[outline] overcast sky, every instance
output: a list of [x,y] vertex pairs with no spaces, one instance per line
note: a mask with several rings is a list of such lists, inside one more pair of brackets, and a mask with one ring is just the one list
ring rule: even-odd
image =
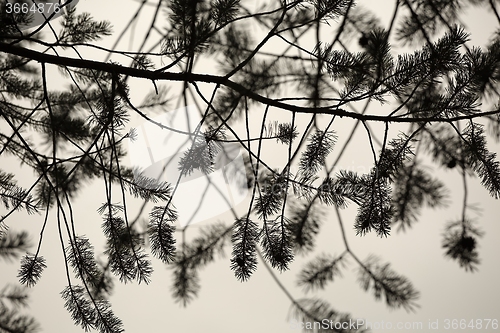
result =
[[[362,290],[357,281],[357,264],[351,259],[342,277],[318,293],[307,294],[295,285],[297,274],[304,264],[319,253],[340,254],[344,249],[338,221],[333,211],[323,223],[315,252],[304,258],[298,256],[288,271],[281,274],[273,272],[295,299],[316,296],[329,302],[334,309],[379,325],[413,322],[422,323],[424,329],[418,332],[429,332],[429,322],[439,321],[439,331],[443,331],[445,319],[500,319],[500,267],[498,259],[500,226],[498,222],[500,207],[475,178],[469,181],[469,204],[476,204],[481,208],[481,212],[471,216],[479,221],[485,236],[479,240],[481,264],[477,273],[467,273],[454,262],[444,258],[441,246],[441,236],[445,223],[460,217],[463,191],[461,177],[457,170],[436,169],[433,174],[443,180],[449,190],[451,204],[447,208],[436,210],[425,209],[418,222],[407,234],[393,232],[389,238],[381,239],[372,234],[362,238],[356,236],[352,227],[357,207],[353,204],[341,212],[350,248],[363,260],[371,254],[377,254],[397,272],[407,277],[422,294],[418,302],[421,307],[416,313],[407,313],[403,310],[390,311],[384,303],[375,301],[373,295]],[[264,332],[290,333],[294,331],[287,317],[290,306],[290,301],[261,262],[248,282],[238,282],[229,268],[229,260],[231,249],[227,247],[226,256],[201,271],[200,278],[202,287],[198,297],[186,309],[178,306],[171,297],[171,272],[153,258],[155,270],[150,285],[122,284],[117,282],[111,301],[115,312],[123,321],[126,332],[215,332],[220,333],[239,332],[243,333]],[[64,308],[59,293],[67,285],[55,220],[51,220],[45,235],[41,253],[47,260],[48,267],[31,293],[30,312],[41,324],[43,332],[80,332]],[[88,185],[76,201],[74,214],[77,218],[77,233],[88,235],[98,250],[102,249],[101,221],[96,209],[104,199],[102,185],[98,183]],[[138,5],[136,1],[98,0],[84,0],[77,5],[78,11],[89,11],[98,19],[110,19],[118,33]],[[368,170],[372,166],[371,155],[364,131],[358,129],[355,139],[339,163],[338,169]],[[467,28],[472,34],[470,45],[484,46],[496,25],[493,14],[474,9],[466,17]],[[42,216],[27,216],[21,213],[6,222],[14,230],[28,229],[36,241],[43,220]],[[392,1],[358,1],[358,3],[376,8],[383,22],[392,14]],[[333,126],[339,137],[339,148],[354,125],[353,121],[344,118]],[[2,263],[1,286],[8,282],[15,282],[19,265]],[[138,33],[134,39],[126,38],[118,49],[135,49],[142,41]],[[2,169],[18,173],[18,162],[1,156]],[[148,90],[132,90],[136,103],[153,87],[142,83]],[[216,218],[230,225],[233,216],[227,214]],[[488,149],[500,153],[500,145],[490,142]],[[89,200],[88,191],[102,196],[97,200]],[[276,119],[287,119],[288,113],[276,114]],[[198,227],[207,223],[193,225],[191,232],[195,234]],[[150,23],[150,17],[145,14],[141,22]],[[266,152],[268,159],[276,152],[272,150]],[[114,39],[102,43],[109,47]],[[284,162],[276,161],[276,167],[282,166]],[[332,161],[339,151],[333,150]],[[245,209],[245,200],[238,209]],[[373,329],[376,333],[389,331]],[[141,23],[135,29],[140,30]]]

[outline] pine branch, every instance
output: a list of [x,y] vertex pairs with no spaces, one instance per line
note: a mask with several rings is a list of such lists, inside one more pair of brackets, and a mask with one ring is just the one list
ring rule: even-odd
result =
[[[406,1],[406,4],[410,9],[412,15],[404,18],[401,25],[397,30],[397,38],[407,44],[411,44],[422,39],[418,35],[418,33],[429,33],[433,35],[439,31],[444,25],[443,21],[453,23],[457,20],[459,12],[462,9],[463,1],[440,1],[438,2],[430,0],[417,1],[412,0],[410,1]],[[410,4],[416,4],[415,8]]]
[[247,281],[256,269],[257,265],[256,247],[259,240],[260,234],[258,231],[258,227],[256,223],[247,218],[242,219],[237,219],[234,224],[233,229],[233,234],[231,240],[233,244],[233,248],[230,268],[234,271],[236,278],[241,281]]
[[[340,170],[336,177],[334,181],[333,190],[336,193],[340,196],[349,199],[359,205],[361,205],[364,197],[366,197],[369,185],[365,176],[360,176],[356,173],[352,171],[348,170]],[[340,207],[343,205],[339,205]]]
[[388,307],[397,309],[402,307],[407,311],[414,311],[418,306],[415,302],[419,296],[419,292],[415,290],[411,282],[406,278],[398,274],[390,268],[390,264],[381,264],[380,259],[374,256],[370,256],[361,266],[359,270],[359,281],[362,288],[366,291],[372,289],[376,300],[380,300],[383,296]]
[[211,14],[216,25],[217,26],[224,25],[230,21],[234,20],[238,13],[240,0],[216,0],[213,4],[213,8]]
[[459,265],[465,269],[465,271],[475,272],[480,262],[477,250],[477,237],[481,237],[483,233],[473,226],[473,221],[467,219],[448,223],[443,234],[443,239],[442,246],[446,251],[444,255],[454,260],[458,261]]
[[303,287],[305,292],[313,291],[319,289],[324,289],[328,282],[333,282],[336,277],[341,277],[341,273],[340,268],[344,268],[346,264],[345,253],[345,252],[337,257],[326,254],[321,254],[311,261],[307,263],[300,273],[298,279],[297,284]]
[[324,213],[318,205],[313,202],[306,203],[298,202],[289,199],[288,202],[289,202],[288,206],[290,210],[289,215],[289,219],[290,221],[289,226],[291,233],[291,242],[295,251],[300,254],[304,254],[313,250],[315,245],[315,238],[318,233],[322,218]]
[[[6,173],[0,170],[0,199],[3,204],[5,208],[15,210],[25,209],[28,214],[32,214],[38,212],[39,208],[38,204],[30,193],[17,185],[13,174]],[[0,222],[3,222],[3,216],[0,220]]]
[[323,165],[325,165],[326,159],[328,155],[333,149],[335,143],[337,139],[335,132],[331,131],[324,132],[324,131],[317,130],[310,138],[306,150],[302,155],[299,164],[299,171],[303,174],[314,174],[318,172]]
[[286,145],[288,145],[298,136],[298,132],[296,131],[296,127],[292,127],[290,123],[284,123],[272,122],[264,127],[264,133],[263,138],[276,138],[276,141]]
[[196,169],[200,170],[202,173],[207,174],[214,172],[214,158],[217,154],[221,147],[213,142],[208,143],[203,136],[197,136],[189,149],[184,154],[179,161],[178,168],[180,172],[184,175],[189,175]]
[[35,333],[40,331],[40,327],[34,318],[24,315],[18,314],[16,310],[10,310],[5,307],[0,307],[0,332],[11,333]]
[[90,284],[91,287],[96,288],[101,280],[101,275],[103,274],[98,267],[94,255],[94,249],[88,238],[81,236],[77,236],[69,246],[67,246],[65,250],[68,263],[72,266],[76,277]]
[[222,224],[214,224],[200,230],[201,235],[192,240],[189,244],[184,243],[183,250],[177,256],[171,267],[173,267],[173,284],[171,289],[175,300],[185,306],[196,297],[200,288],[198,274],[198,270],[213,261],[216,253],[223,255],[223,251],[226,244],[230,239],[231,232],[233,229],[232,225],[229,228]]
[[151,250],[153,255],[161,260],[165,263],[173,263],[176,253],[175,243],[176,241],[174,237],[175,227],[170,224],[177,220],[177,213],[171,207],[155,206],[150,213],[150,220],[148,228],[149,237],[151,245]]
[[416,165],[405,165],[398,170],[394,180],[394,189],[392,197],[392,205],[394,208],[393,223],[399,223],[399,229],[404,231],[406,227],[410,228],[418,220],[418,216],[424,204],[432,208],[438,207],[446,205],[447,193],[444,186],[440,180],[431,177],[426,171]]
[[284,216],[279,216],[275,219],[270,221],[266,219],[260,233],[261,244],[264,251],[264,259],[268,261],[273,268],[277,268],[280,272],[288,269],[288,265],[292,262],[294,257],[292,251],[290,221]]
[[106,249],[103,253],[109,256],[111,271],[119,277],[122,282],[128,282],[135,278],[140,282],[149,283],[149,278],[152,271],[151,265],[146,255],[141,247],[142,243],[142,238],[133,230],[128,228],[122,218],[113,214],[108,213],[104,217],[104,222],[102,225],[103,231],[107,239]]
[[105,265],[98,260],[98,269],[100,272],[99,279],[92,284],[89,284],[88,286],[90,290],[90,297],[94,299],[107,299],[112,293],[114,286],[114,280],[112,274],[111,276],[109,261]]
[[70,313],[72,318],[76,325],[80,325],[85,331],[89,331],[91,329],[95,329],[96,314],[92,304],[90,300],[86,299],[84,295],[85,292],[83,287],[79,286],[68,286],[61,292],[61,296],[65,302],[64,306]]
[[276,214],[281,210],[283,204],[284,196],[287,192],[288,183],[285,173],[272,173],[262,176],[258,184],[256,184],[259,194],[255,201],[253,210],[258,216],[258,218],[264,221]]
[[391,140],[389,143],[390,148],[386,148],[381,151],[380,156],[375,169],[377,178],[387,178],[392,182],[395,175],[403,166],[405,162],[409,161],[414,154],[410,147],[408,146],[409,142],[409,138],[404,134],[400,134],[399,138]]
[[[35,171],[39,177],[27,191],[17,186],[10,175],[0,171],[0,199],[10,212],[0,220],[0,256],[14,257],[27,243],[13,234],[1,239],[6,227],[3,221],[19,208],[34,212],[40,202],[49,208],[57,203],[71,241],[63,252],[76,277],[84,281],[85,287],[69,285],[61,294],[75,322],[84,328],[108,332],[123,332],[121,321],[115,317],[102,293],[111,291],[111,272],[124,281],[148,282],[152,269],[143,248],[147,232],[153,255],[173,267],[173,296],[184,306],[200,292],[199,271],[222,253],[230,234],[233,247],[230,265],[238,280],[247,281],[256,269],[258,252],[267,268],[288,269],[295,253],[303,253],[313,250],[324,215],[321,204],[335,207],[347,251],[338,257],[321,255],[306,265],[298,279],[306,291],[320,289],[338,277],[348,252],[360,265],[361,287],[374,293],[376,299],[384,298],[390,308],[415,309],[418,293],[409,281],[372,256],[363,264],[349,248],[339,210],[352,201],[359,206],[354,227],[359,236],[374,230],[380,236],[388,236],[394,221],[402,227],[415,223],[423,205],[435,207],[444,201],[444,188],[413,160],[411,142],[420,135],[436,161],[449,168],[461,167],[465,191],[463,219],[446,227],[443,243],[446,256],[458,261],[466,271],[474,271],[479,263],[476,240],[481,234],[465,216],[467,196],[466,172],[476,173],[493,198],[500,198],[500,164],[495,153],[488,151],[482,127],[471,122],[476,118],[489,118],[495,134],[499,107],[483,112],[480,107],[487,97],[498,98],[500,41],[498,32],[486,51],[467,48],[468,36],[464,29],[452,25],[466,1],[448,0],[398,0],[387,32],[371,14],[355,9],[353,0],[307,0],[267,4],[253,13],[237,0],[175,0],[158,3],[151,23],[138,52],[114,50],[125,34],[125,29],[111,49],[90,44],[111,33],[111,24],[95,21],[89,13],[78,15],[72,7],[63,18],[62,27],[53,43],[40,40],[39,28],[24,35],[6,13],[0,13],[0,117],[7,122],[13,134],[0,134],[3,152],[13,155]],[[127,79],[133,77],[152,81],[156,95],[148,96],[142,107],[163,108],[170,99],[160,96],[168,91],[156,88],[157,80],[184,87],[179,97],[185,104],[202,100],[207,104],[198,107],[209,130],[197,138],[178,166],[184,174],[211,172],[232,159],[231,153],[217,156],[224,149],[223,142],[233,142],[235,147],[243,147],[257,163],[247,185],[255,189],[246,218],[238,218],[230,229],[220,225],[204,230],[176,253],[174,227],[178,215],[170,201],[174,194],[169,184],[147,177],[135,170],[120,166],[127,153],[122,145],[125,138],[134,139],[133,131],[122,133],[134,112],[165,131],[179,131],[157,123],[131,103]],[[344,150],[324,176],[319,175],[338,138],[332,130],[319,130],[323,113],[343,123],[342,117],[361,121],[367,130],[376,166],[365,176],[343,170],[331,177]],[[77,195],[85,180],[102,178],[106,187],[106,202],[97,210],[102,216],[108,262],[103,268],[95,259],[92,246],[86,237],[76,236],[70,198]],[[351,318],[334,310],[328,303],[315,298],[296,302],[277,280],[294,305],[295,315],[304,323],[341,323],[340,327],[304,327],[312,331],[360,332],[365,327],[351,327]],[[259,137],[251,137],[250,108],[265,105],[264,126],[268,112],[291,111],[292,123],[273,123],[261,131]],[[408,9],[411,14],[403,19],[397,38],[408,44],[418,38],[426,42],[422,49],[395,57],[389,42],[399,9]],[[263,158],[263,139],[273,139],[288,146],[288,158],[282,171],[272,170]],[[18,278],[29,287],[37,282],[46,264],[37,253],[24,256]],[[53,64],[73,85],[64,92],[48,92],[45,66]],[[84,60],[79,47],[105,52],[131,61],[130,67],[107,61]],[[204,54],[215,58],[223,75],[197,74],[193,67]],[[153,47],[161,51],[143,51],[155,30],[159,32],[159,13],[166,9],[168,30]],[[146,233],[133,229],[147,202],[169,202],[151,209]],[[385,124],[384,138],[378,162],[373,143],[380,141],[367,125],[370,120]],[[144,203],[136,220],[129,224],[126,191]],[[386,113],[365,114],[372,101],[386,102],[392,94],[397,104]],[[331,44],[321,44],[323,27],[339,17],[342,21]],[[11,325],[22,321],[3,311],[0,294],[0,330],[23,331]],[[410,132],[388,142],[389,127],[395,123],[411,123]],[[253,30],[239,23],[244,20],[255,21],[267,36],[253,44]],[[316,48],[310,51],[300,42],[307,30],[316,31]],[[52,154],[38,153],[38,142],[26,140],[31,132],[42,137]],[[311,116],[299,142],[295,142],[299,114]],[[215,86],[212,99],[206,100],[197,85]],[[262,52],[276,40],[286,47],[281,51]],[[246,138],[236,133],[236,120],[245,122]],[[110,201],[118,182],[122,205]],[[68,219],[58,194],[64,195],[71,214]],[[69,47],[79,58],[58,56]],[[448,31],[435,42],[431,42],[443,25]],[[130,21],[131,26],[147,3],[143,2]],[[299,199],[306,199],[298,203],[288,197],[290,187]],[[10,295],[15,302],[23,303],[23,294]],[[262,221],[261,226],[249,219],[252,212]],[[357,39],[361,52],[352,52],[351,46]],[[461,120],[468,120],[470,125],[460,132]],[[356,105],[366,101],[363,111],[356,112]],[[259,164],[269,169],[259,177]],[[259,142],[257,153],[251,150],[254,140]],[[177,65],[183,72],[168,72]],[[226,130],[236,139],[226,140]],[[299,171],[294,175],[289,171],[298,165]],[[173,60],[163,66],[165,55]],[[354,126],[345,148],[356,131]],[[75,148],[82,154],[70,156]],[[160,61],[163,68],[154,69]]]
[[174,277],[173,279],[174,283],[171,289],[174,299],[177,303],[181,303],[181,305],[185,306],[196,297],[200,287],[198,273],[195,269],[191,269],[186,265],[174,265]]
[[345,15],[347,9],[350,5],[351,1],[347,0],[313,0],[307,2],[311,3],[314,7],[316,20],[321,20],[336,19],[337,17]]
[[466,162],[478,175],[481,179],[481,184],[489,191],[490,195],[496,199],[500,199],[500,162],[496,158],[496,153],[489,152],[486,147],[486,140],[483,134],[484,130],[482,125],[471,122],[463,131],[463,138],[465,142],[462,153]]
[[21,260],[21,266],[18,272],[18,276],[20,283],[29,287],[33,286],[37,283],[40,278],[43,271],[46,267],[45,259],[41,256],[30,254],[26,254]]
[[317,196],[320,201],[325,204],[329,206],[333,205],[340,208],[346,208],[348,203],[346,201],[349,197],[344,193],[344,189],[341,183],[340,179],[335,179],[328,177],[326,177],[321,184],[317,189]]
[[5,237],[0,237],[0,257],[10,261],[15,258],[20,257],[20,254],[27,252],[29,247],[31,246],[28,237],[28,233],[24,231],[17,233],[11,233],[13,232],[7,233]]
[[8,226],[4,223],[5,216],[1,216],[0,219],[0,240],[2,240],[5,236],[6,235],[8,230]]
[[90,13],[83,13],[75,16],[76,8],[74,7],[68,10],[67,15],[64,16],[64,20],[62,23],[63,28],[58,37],[58,41],[62,43],[75,43],[77,44],[90,42],[98,40],[105,36],[111,35],[111,24],[106,21],[97,22],[93,20]]
[[77,285],[72,286],[68,286],[61,292],[61,296],[65,302],[65,308],[69,311],[74,322],[82,327],[86,331],[93,329],[98,330],[102,333],[119,333],[124,332],[123,325],[120,319],[116,317],[110,308],[109,302],[105,300],[92,300],[87,298],[86,296],[84,287]]
[[303,107],[280,102],[255,93],[249,89],[224,77],[211,75],[190,73],[179,73],[152,71],[132,68],[114,64],[105,63],[89,60],[71,58],[60,56],[55,56],[28,49],[10,45],[0,42],[0,51],[16,55],[41,62],[70,67],[86,69],[91,69],[111,73],[118,73],[132,77],[148,79],[154,81],[163,80],[213,83],[223,85],[236,91],[242,95],[267,105],[299,113],[318,114],[328,114],[368,121],[394,122],[397,123],[401,122],[408,123],[422,121],[430,122],[453,121],[464,119],[472,119],[500,113],[499,110],[488,111],[467,115],[450,118],[434,117],[411,118],[390,116],[367,115],[346,111],[340,108],[324,107],[315,108],[313,107]]
[[334,310],[328,302],[317,298],[307,298],[299,300],[293,304],[290,310],[290,316],[297,319],[299,323],[303,323],[299,327],[305,332],[319,332],[324,333],[328,332],[349,333],[366,333],[370,331],[365,328],[364,320],[358,320],[351,318],[349,314],[340,313]]
[[24,308],[28,306],[28,298],[29,298],[28,294],[27,289],[16,285],[7,284],[0,292],[0,309],[6,307],[4,300],[7,300],[15,309]]
[[361,205],[358,207],[358,211],[355,222],[354,227],[356,231],[356,235],[360,235],[362,236],[374,229],[379,237],[390,235],[389,234],[391,229],[390,223],[393,215],[393,209],[390,203],[391,201],[391,189],[389,185],[386,181],[377,178],[377,175],[373,172],[369,175],[364,175],[364,184],[368,183],[371,185],[366,187],[366,192]]
[[207,226],[200,229],[200,236],[195,238],[189,243],[184,243],[182,253],[179,258],[175,261],[175,264],[184,265],[195,270],[201,268],[214,261],[216,253],[223,257],[224,252],[224,248],[230,241],[233,228],[220,223]]

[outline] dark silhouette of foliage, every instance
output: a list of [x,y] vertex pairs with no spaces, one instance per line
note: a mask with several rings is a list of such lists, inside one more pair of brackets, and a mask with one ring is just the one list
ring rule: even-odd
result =
[[298,285],[303,286],[306,292],[316,289],[323,289],[327,283],[332,282],[336,276],[341,276],[341,272],[340,268],[345,268],[345,253],[337,257],[326,254],[322,254],[305,266],[299,276]]
[[[28,288],[12,284],[6,284],[0,291],[0,332],[9,332],[34,333],[39,331],[40,327],[36,320],[28,315],[22,313],[22,310],[28,307],[29,302]],[[16,233],[10,232],[0,240],[0,260],[6,260],[10,261],[21,256],[19,252],[25,251],[30,245],[27,239],[28,234],[25,232]]]
[[362,287],[366,291],[372,289],[375,297],[378,300],[383,297],[389,307],[394,308],[402,307],[408,310],[413,310],[416,305],[414,301],[418,298],[419,294],[414,288],[409,280],[395,272],[390,268],[390,264],[381,264],[379,258],[371,256],[367,259],[363,265],[359,269],[359,281]]
[[445,255],[450,258],[458,261],[459,265],[467,271],[473,271],[477,270],[477,266],[480,262],[477,250],[477,237],[483,236],[483,233],[473,226],[471,221],[466,219],[461,221],[451,222],[447,224],[443,237],[443,247],[446,251]]
[[[312,298],[305,298],[294,302],[290,310],[291,316],[299,319],[299,322],[304,323],[303,331],[308,332],[331,332],[354,333],[358,333],[367,332],[367,330],[357,326],[357,320],[352,318],[347,314],[340,313],[334,310],[329,303],[320,299]],[[320,323],[323,325],[316,325],[313,323]],[[335,323],[338,325],[336,328]]]
[[[459,19],[469,6],[482,6],[500,20],[496,2],[480,0],[398,0],[388,27],[384,27],[373,13],[354,0],[272,0],[253,10],[249,2],[237,0],[181,0],[142,2],[127,26],[133,26],[147,4],[156,8],[138,48],[120,51],[117,46],[128,30],[113,32],[113,22],[96,20],[91,13],[80,12],[75,0],[64,0],[59,23],[49,17],[40,26],[29,28],[30,13],[8,11],[7,1],[0,1],[0,157],[21,163],[20,175],[0,169],[0,202],[6,213],[0,217],[0,259],[20,259],[19,283],[31,288],[42,278],[46,264],[41,247],[46,224],[56,224],[66,263],[67,283],[61,295],[73,321],[87,331],[122,332],[126,328],[112,310],[108,299],[115,281],[149,283],[154,276],[150,254],[171,269],[173,299],[184,307],[196,298],[201,287],[199,271],[232,248],[229,265],[237,280],[248,281],[261,263],[279,272],[288,270],[295,257],[309,255],[317,246],[322,226],[333,221],[340,226],[344,250],[338,257],[325,252],[306,264],[296,280],[306,293],[321,290],[341,277],[349,258],[358,267],[360,287],[392,309],[416,310],[419,293],[412,283],[373,253],[363,262],[347,244],[346,233],[362,236],[372,232],[381,238],[392,237],[391,230],[411,231],[424,207],[437,208],[449,204],[447,185],[431,175],[430,164],[458,173],[464,182],[462,216],[445,226],[442,245],[445,256],[454,260],[468,272],[478,270],[480,232],[469,216],[467,182],[475,176],[493,199],[500,199],[500,163],[496,154],[488,149],[487,126],[492,140],[500,139],[500,117],[498,85],[500,70],[500,34],[497,29],[486,47],[470,47],[471,36]],[[222,169],[225,184],[209,184],[220,194],[232,181],[252,195],[243,213],[231,207],[232,221],[200,227],[192,237],[192,225],[175,226],[183,216],[174,204],[182,182],[199,178],[207,179]],[[127,163],[127,143],[142,142],[145,129],[129,128],[134,117],[168,135],[183,135],[186,149],[177,152],[179,161],[156,160],[150,145],[145,149],[158,176]],[[0,291],[0,332],[37,332],[36,321],[17,312],[28,303],[25,289],[9,286]],[[314,297],[296,300],[284,289],[292,304],[291,316],[302,323],[327,322],[345,323],[353,321],[351,315],[335,311],[327,301]],[[73,214],[76,197],[88,198],[98,211],[105,240],[104,261],[94,249],[93,240],[74,231],[86,218]],[[365,130],[372,164],[363,172],[335,168],[359,125]],[[38,214],[43,221],[36,249],[31,253],[28,233],[8,230],[22,213]],[[156,116],[184,107],[186,120],[197,115],[199,122],[187,130],[170,127]],[[319,332],[364,332],[359,328],[304,326],[304,330]],[[153,91],[139,91],[145,97],[142,104],[136,103],[134,79]],[[358,212],[353,222],[343,220],[340,211],[354,205]],[[17,185],[25,170],[32,172],[31,186]],[[89,193],[87,184],[101,182],[104,193]],[[209,197],[205,191],[200,202],[189,202],[195,214]],[[49,70],[58,69],[63,85],[56,87]],[[357,123],[349,136],[341,134],[347,120]],[[81,57],[81,50],[96,52],[95,61]],[[132,200],[142,205],[135,217],[131,207]],[[104,41],[116,36],[116,44],[106,48]],[[169,162],[174,163],[175,177],[167,173]],[[241,151],[242,167],[233,166]],[[373,114],[372,102],[379,105]]]

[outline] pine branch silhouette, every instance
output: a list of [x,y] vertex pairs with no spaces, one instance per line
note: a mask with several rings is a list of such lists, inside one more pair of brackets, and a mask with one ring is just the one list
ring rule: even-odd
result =
[[[425,208],[446,208],[451,196],[444,182],[433,175],[432,166],[460,174],[463,184],[462,216],[445,225],[442,237],[444,256],[456,261],[467,273],[479,270],[480,221],[471,217],[467,184],[477,180],[493,200],[500,199],[500,163],[489,139],[500,140],[499,76],[500,34],[496,30],[485,47],[470,46],[475,39],[461,22],[469,6],[481,6],[500,21],[494,1],[416,0],[398,1],[387,28],[375,14],[350,0],[271,1],[255,9],[238,0],[181,0],[159,1],[149,27],[113,32],[113,21],[97,21],[91,13],[80,12],[75,0],[68,0],[62,7],[59,24],[55,24],[56,15],[46,15],[43,22],[30,21],[28,13],[8,13],[6,1],[0,3],[0,158],[20,163],[20,168],[5,164],[0,171],[0,199],[3,212],[0,218],[0,260],[20,260],[19,283],[34,288],[47,267],[42,245],[46,226],[57,225],[68,278],[61,295],[72,320],[86,331],[123,332],[123,323],[112,311],[109,299],[116,281],[146,283],[154,278],[150,254],[172,270],[171,292],[174,300],[184,306],[196,299],[202,286],[199,272],[231,248],[229,266],[238,281],[248,281],[259,266],[267,268],[292,303],[292,317],[303,323],[328,322],[345,323],[354,320],[350,315],[336,311],[327,301],[314,297],[295,300],[273,273],[290,269],[295,256],[307,256],[320,247],[321,227],[338,221],[344,243],[332,243],[299,271],[297,283],[306,293],[319,291],[342,278],[349,255],[357,268],[360,285],[392,309],[416,310],[420,294],[410,281],[374,255],[361,262],[346,238],[374,233],[380,237],[396,237],[391,230],[410,232]],[[232,222],[177,228],[185,214],[177,203],[187,176],[208,182],[199,202],[189,202],[193,214],[212,203],[214,189],[229,204]],[[167,137],[178,134],[191,141],[187,150],[176,152],[181,158],[173,163],[179,177],[175,178],[164,171],[156,178],[127,161],[133,145],[148,141],[144,149],[152,163],[162,163],[171,141],[158,150],[157,130]],[[35,332],[39,327],[34,319],[17,311],[28,304],[25,289],[7,287],[0,292],[0,331]],[[77,234],[77,226],[87,218],[73,214],[78,197],[90,200],[100,216],[105,243],[104,253],[96,253],[93,238]],[[340,168],[343,153],[363,151],[351,144],[357,125],[363,125],[371,166],[363,171]],[[28,233],[9,229],[24,214],[38,214],[43,221],[36,250],[31,251]],[[167,126],[166,117],[183,106],[188,130]],[[363,328],[340,327],[304,327],[304,331],[364,332]],[[140,46],[118,49],[127,33],[132,39],[143,33]],[[252,193],[244,209],[236,206],[239,193]],[[341,214],[349,207],[358,211],[353,221],[344,221]],[[127,27],[140,18],[147,3],[142,2]],[[51,69],[58,69],[63,85],[55,86]],[[103,185],[104,193],[90,193],[90,183]],[[115,32],[118,38],[112,48],[102,46]],[[348,136],[343,129],[349,121],[357,124]],[[137,84],[151,84],[151,92],[137,90]],[[147,126],[129,129],[137,117]],[[339,256],[331,254],[337,246],[345,247]],[[193,127],[190,121],[199,115],[201,120]],[[222,175],[224,182],[213,181],[215,175]],[[225,196],[226,190],[233,185],[238,188]],[[131,201],[142,204],[137,213]],[[142,103],[136,103],[137,93],[142,94]],[[93,61],[84,57],[94,51]]]

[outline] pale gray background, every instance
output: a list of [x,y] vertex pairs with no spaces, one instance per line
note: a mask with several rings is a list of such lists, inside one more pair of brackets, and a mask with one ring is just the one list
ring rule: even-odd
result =
[[[470,216],[478,219],[485,235],[479,242],[479,251],[482,262],[477,273],[467,273],[455,262],[445,259],[441,247],[441,235],[445,222],[461,217],[462,181],[457,170],[436,169],[434,175],[442,179],[450,190],[452,204],[446,209],[424,211],[415,227],[407,233],[394,233],[388,239],[380,239],[371,234],[363,238],[356,237],[351,227],[356,212],[354,204],[341,213],[351,248],[362,260],[372,253],[379,255],[397,271],[410,279],[421,293],[420,308],[416,313],[408,314],[403,310],[391,311],[381,302],[376,302],[371,294],[363,292],[357,282],[356,265],[352,259],[342,278],[337,280],[317,295],[331,303],[334,309],[374,322],[423,322],[425,331],[429,321],[439,320],[441,333],[444,319],[500,319],[500,268],[498,260],[500,228],[498,218],[500,212],[498,201],[493,200],[475,178],[469,182],[469,203],[481,206],[481,213],[475,215],[469,210]],[[202,270],[200,275],[202,287],[199,297],[186,308],[175,305],[170,295],[171,275],[158,261],[153,259],[155,269],[150,286],[117,283],[111,301],[115,312],[123,320],[126,332],[229,332],[291,332],[287,318],[290,302],[261,263],[251,279],[245,283],[238,282],[229,268],[230,247],[226,257]],[[66,284],[63,261],[55,222],[53,218],[47,227],[41,253],[46,257],[48,266],[41,280],[32,290],[29,312],[41,323],[44,332],[80,332],[64,309],[59,293]],[[104,199],[102,184],[98,183],[87,186],[75,205],[76,227],[78,233],[89,236],[98,250],[102,250],[101,220],[95,210]],[[112,0],[103,1],[87,0],[78,4],[78,11],[89,11],[98,19],[110,19],[118,33],[138,4],[137,2]],[[356,140],[339,163],[339,168],[362,170],[371,168],[371,156],[364,131],[358,129]],[[498,25],[492,14],[486,15],[483,9],[469,10],[466,22],[475,45],[485,45],[492,30]],[[322,226],[316,253],[326,252],[340,255],[344,248],[336,217],[332,213]],[[307,296],[295,284],[297,273],[313,255],[306,258],[297,257],[289,271],[282,274],[276,273],[281,281],[296,299]],[[36,242],[43,218],[19,213],[7,222],[15,230],[29,229]],[[392,14],[393,1],[358,2],[376,8],[381,18],[386,19]],[[333,127],[339,134],[339,148],[355,122],[345,119],[335,121]],[[19,264],[2,264],[1,285],[7,282],[15,282]],[[142,82],[131,82],[133,101],[138,102],[152,87],[147,84],[147,91],[135,90]],[[17,161],[2,158],[2,169],[20,174]],[[136,36],[134,40],[125,39],[119,49],[135,48],[142,40]],[[145,15],[136,28],[149,24],[151,16]],[[489,149],[500,153],[500,146],[490,141]],[[232,222],[232,217],[228,215],[220,218],[228,224]],[[108,46],[114,42],[112,37],[101,45]],[[374,104],[369,111],[376,114],[378,106]],[[276,116],[286,120],[289,114],[283,113]],[[382,133],[373,125],[376,135],[380,138]],[[28,179],[21,179],[21,185],[29,185]],[[255,111],[253,118],[257,120],[261,112]],[[96,194],[90,201],[89,191]],[[380,106],[380,112],[384,112],[386,106]],[[396,126],[390,135],[397,134]],[[192,226],[193,236],[197,226]],[[277,160],[276,167],[283,165]],[[377,333],[387,330],[372,330]]]

